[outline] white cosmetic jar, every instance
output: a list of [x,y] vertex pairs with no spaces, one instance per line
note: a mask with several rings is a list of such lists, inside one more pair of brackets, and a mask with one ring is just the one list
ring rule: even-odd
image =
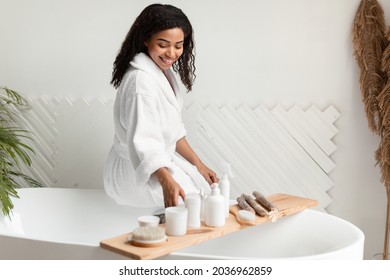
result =
[[153,227],[158,227],[160,219],[156,216],[146,215],[148,216],[142,216],[138,217],[138,223],[140,227],[144,226]]
[[187,230],[187,219],[188,211],[185,207],[181,206],[176,206],[172,207],[169,207],[165,209],[165,217],[166,234],[168,235],[177,236],[181,236],[186,234]]

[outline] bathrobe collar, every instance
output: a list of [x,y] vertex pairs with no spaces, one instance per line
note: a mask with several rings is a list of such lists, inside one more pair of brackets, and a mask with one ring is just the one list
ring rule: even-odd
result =
[[183,104],[183,98],[180,92],[180,90],[173,72],[171,68],[167,70],[162,71],[150,57],[144,53],[138,53],[129,64],[133,67],[149,74],[156,80],[157,84],[163,88],[163,92],[168,101],[169,101],[176,109],[180,114]]

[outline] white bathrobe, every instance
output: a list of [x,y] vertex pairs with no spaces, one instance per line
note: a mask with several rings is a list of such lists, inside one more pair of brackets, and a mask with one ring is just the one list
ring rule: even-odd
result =
[[162,187],[153,174],[158,168],[167,167],[178,184],[183,188],[186,193],[197,192],[202,188],[205,193],[209,193],[209,185],[203,177],[193,165],[175,153],[176,142],[187,134],[181,118],[181,112],[183,104],[183,98],[173,73],[171,69],[163,71],[144,52],[135,56],[128,71],[123,78],[117,93],[114,106],[114,118],[115,132],[114,143],[108,155],[104,169],[104,185],[106,192],[120,204],[125,204],[140,207],[147,207],[164,206]]

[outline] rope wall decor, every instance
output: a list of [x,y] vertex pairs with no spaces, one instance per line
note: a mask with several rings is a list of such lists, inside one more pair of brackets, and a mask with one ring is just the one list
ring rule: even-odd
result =
[[389,253],[390,231],[390,46],[389,42],[390,38],[390,26],[387,32],[387,37],[383,9],[377,0],[362,0],[357,10],[354,21],[353,30],[353,38],[354,54],[358,65],[360,69],[360,81],[361,97],[364,104],[369,127],[371,131],[379,135],[381,139],[379,147],[375,154],[375,158],[381,170],[381,180],[386,188],[387,196],[387,212],[383,258],[387,259]]

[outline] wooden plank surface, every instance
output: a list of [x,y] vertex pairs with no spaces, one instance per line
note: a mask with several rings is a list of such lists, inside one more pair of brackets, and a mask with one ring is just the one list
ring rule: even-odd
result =
[[[186,236],[169,236],[165,244],[159,247],[141,247],[135,246],[128,242],[128,238],[131,232],[105,240],[101,241],[100,246],[103,248],[128,257],[134,259],[154,259],[184,248],[214,239],[242,229],[248,227],[237,222],[235,215],[234,216],[231,212],[226,220],[225,226],[217,228],[209,227],[202,225],[200,229],[188,229]],[[277,219],[302,211],[302,210],[316,206],[318,203],[316,200],[284,194],[274,194],[266,198],[275,204],[279,211],[277,215]],[[267,217],[261,217],[256,215],[256,225],[272,221]],[[230,211],[234,213],[239,209],[237,205],[232,205]],[[165,225],[159,225],[163,227]]]

